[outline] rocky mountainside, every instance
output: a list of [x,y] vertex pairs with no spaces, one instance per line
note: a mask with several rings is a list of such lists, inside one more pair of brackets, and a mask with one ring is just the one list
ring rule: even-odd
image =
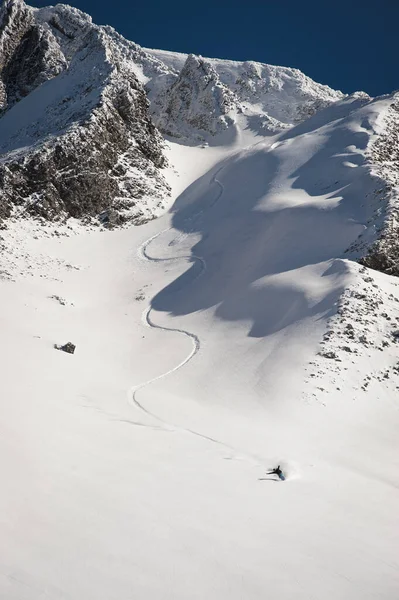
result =
[[234,124],[233,112],[236,107],[236,98],[233,92],[221,82],[217,73],[209,61],[193,55],[189,55],[176,79],[171,86],[153,99],[153,117],[161,131],[175,137],[190,137],[201,132],[214,135]]
[[23,213],[38,215],[50,220],[71,217],[99,217],[104,222],[119,224],[127,221],[140,223],[163,212],[169,189],[162,172],[166,164],[160,132],[184,141],[204,140],[227,129],[236,127],[240,119],[245,119],[245,126],[261,134],[275,133],[307,117],[319,109],[340,99],[342,94],[312,81],[297,70],[252,63],[237,63],[164,52],[148,51],[126,40],[110,27],[97,27],[88,15],[67,5],[36,9],[27,6],[23,0],[4,0],[0,15],[0,182],[0,219]]
[[149,116],[146,94],[136,76],[133,62],[124,59],[121,49],[103,29],[92,24],[90,17],[73,8],[62,5],[49,9],[37,10],[30,8],[21,0],[8,0],[2,5],[0,17],[0,50],[2,116],[0,120],[0,218],[9,217],[17,209],[49,219],[64,217],[101,216],[102,220],[120,223],[129,220],[140,222],[161,213],[163,200],[168,195],[168,185],[161,174],[166,161],[163,152],[163,140]]
[[369,160],[373,166],[373,170],[380,183],[377,198],[377,205],[374,212],[374,219],[377,235],[377,239],[361,260],[364,265],[391,275],[399,276],[399,94],[397,93],[392,96],[392,101],[386,113],[382,118],[381,131],[369,151]]
[[[49,220],[64,220],[69,217],[98,220],[110,226],[131,222],[138,224],[160,215],[165,209],[170,189],[165,177],[167,164],[163,134],[182,144],[223,144],[245,129],[259,138],[281,133],[344,98],[342,93],[313,81],[298,70],[252,62],[238,62],[143,48],[125,39],[111,27],[94,25],[90,16],[66,5],[37,9],[27,6],[23,0],[4,0],[0,12],[0,219],[22,215],[38,215]],[[356,250],[365,264],[396,275],[398,268],[398,219],[397,196],[398,100],[393,97],[389,113],[382,117],[379,134],[371,140],[366,149],[371,172],[381,185],[371,222],[375,224],[375,237],[359,240]],[[373,101],[365,94],[361,94],[362,102]],[[227,138],[219,135],[227,131],[233,134]]]

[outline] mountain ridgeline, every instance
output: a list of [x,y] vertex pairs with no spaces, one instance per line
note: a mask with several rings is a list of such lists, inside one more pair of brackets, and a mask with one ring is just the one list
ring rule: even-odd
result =
[[[124,38],[111,27],[94,25],[89,15],[63,4],[41,9],[31,8],[22,0],[4,0],[0,10],[0,216],[4,227],[8,218],[31,216],[51,221],[64,221],[71,217],[112,227],[127,223],[140,224],[159,216],[167,209],[171,192],[167,179],[166,138],[182,145],[222,145],[238,136],[240,131],[250,131],[257,140],[284,135],[289,130],[301,132],[301,123],[332,105],[348,99],[340,92],[315,82],[296,69],[251,62],[237,62],[142,48]],[[399,274],[397,178],[398,130],[398,99],[393,95],[389,113],[381,117],[381,128],[371,136],[365,151],[371,175],[379,184],[378,206],[372,198],[369,224],[374,222],[376,234],[366,241],[360,240],[357,249],[365,264],[392,274]],[[353,95],[363,104],[374,102],[365,93]]]
[[[96,26],[88,15],[65,4],[41,9],[30,8],[21,0],[4,0],[0,16],[0,153],[0,217],[4,219],[16,214],[40,215],[47,219],[98,217],[111,225],[128,222],[141,223],[162,213],[170,191],[162,172],[166,162],[161,132],[186,140],[200,140],[234,126],[236,112],[250,111],[251,103],[261,97],[265,110],[256,115],[263,128],[271,127],[277,130],[303,118],[322,106],[341,98],[341,94],[312,82],[298,71],[248,63],[226,63],[227,70],[199,57],[178,55],[174,65],[168,64],[119,35],[112,28]],[[280,94],[280,111],[288,117],[280,120],[267,105],[276,103]]]

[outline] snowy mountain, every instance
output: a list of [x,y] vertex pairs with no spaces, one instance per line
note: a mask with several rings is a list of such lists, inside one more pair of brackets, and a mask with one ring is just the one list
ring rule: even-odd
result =
[[[262,135],[277,132],[342,98],[342,94],[312,81],[297,70],[252,63],[236,63],[155,51],[147,51],[126,40],[111,28],[95,26],[89,16],[65,4],[43,9],[33,9],[20,0],[6,0],[2,5],[0,17],[0,100],[3,112],[0,122],[0,177],[3,184],[0,199],[0,215],[3,219],[21,211],[51,219],[91,216],[111,225],[130,221],[140,223],[162,213],[165,209],[170,190],[164,178],[165,158],[162,139],[154,124],[164,133],[186,141],[205,140],[229,128],[235,136],[238,129],[245,126]],[[147,91],[151,106],[149,116],[149,106],[143,86]]]
[[[266,135],[278,132],[303,120],[344,97],[342,93],[315,82],[296,69],[274,66],[253,62],[240,62],[189,56],[177,53],[154,50],[147,50],[149,54],[163,62],[171,71],[170,79],[174,76],[175,80],[159,90],[156,76],[152,77],[150,69],[147,73],[148,80],[146,84],[153,102],[152,112],[155,121],[161,130],[176,136],[188,137],[192,136],[192,130],[215,133],[217,127],[224,128],[235,121],[238,115],[243,115],[247,126],[256,133]],[[195,117],[198,112],[203,112],[207,119],[196,122]],[[198,101],[203,104],[203,110],[198,111]],[[185,107],[181,111],[181,103]],[[206,90],[206,97],[202,97]]]
[[[17,0],[2,5],[0,33],[0,69],[2,84],[1,148],[0,325],[2,332],[0,394],[0,597],[9,600],[143,599],[276,600],[396,600],[399,581],[397,553],[399,341],[399,94],[373,99],[361,92],[348,97],[312,81],[295,69],[213,59],[140,48],[110,28],[95,26],[88,15],[64,5],[37,10]],[[125,223],[125,227],[95,227],[99,217],[107,225]],[[285,481],[269,473],[280,465]],[[59,351],[70,341],[75,353]]]

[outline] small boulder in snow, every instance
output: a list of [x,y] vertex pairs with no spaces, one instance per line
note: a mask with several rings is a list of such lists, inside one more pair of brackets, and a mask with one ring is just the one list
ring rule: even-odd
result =
[[319,353],[322,357],[330,359],[336,359],[338,358],[336,353],[333,351],[327,351],[325,352],[321,352]]
[[61,345],[56,344],[54,345],[55,349],[60,350],[67,353],[72,354],[74,354],[76,346],[73,343],[69,342],[67,344]]

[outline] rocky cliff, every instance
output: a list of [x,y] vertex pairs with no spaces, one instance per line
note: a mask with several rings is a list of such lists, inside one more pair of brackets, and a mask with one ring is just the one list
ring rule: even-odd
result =
[[50,219],[90,216],[118,224],[126,221],[141,222],[161,213],[169,189],[161,173],[165,163],[162,138],[149,116],[149,103],[142,85],[136,76],[134,64],[125,59],[114,39],[78,10],[62,5],[47,9],[37,10],[30,8],[21,0],[8,0],[2,5],[0,17],[0,67],[2,115],[0,121],[0,217],[4,219],[18,210]]
[[210,63],[201,57],[189,55],[175,81],[159,95],[154,98],[152,111],[154,120],[162,132],[175,137],[190,137],[201,132],[214,135],[221,132],[234,122],[230,115],[235,107],[237,99],[232,91],[220,81],[218,74]]

